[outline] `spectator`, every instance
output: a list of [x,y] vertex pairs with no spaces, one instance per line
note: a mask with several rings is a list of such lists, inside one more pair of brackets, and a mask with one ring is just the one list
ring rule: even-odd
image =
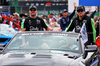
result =
[[53,13],[52,13],[50,14],[49,15],[49,25],[52,21],[52,18],[54,18],[56,22],[56,19],[55,18]]
[[89,10],[85,13],[87,15],[85,16],[90,16],[91,6],[89,6]]
[[13,28],[18,31],[20,31],[21,26],[20,23],[21,22],[19,16],[19,14],[17,13],[12,13],[14,14],[13,21]]
[[4,12],[1,12],[1,16],[5,15],[4,14]]
[[23,19],[20,19],[20,26],[22,22],[27,16],[28,18],[28,16],[24,14],[20,14],[20,17]]
[[45,16],[44,15],[40,15],[40,19],[41,17],[47,25],[48,24],[46,18],[45,20]]
[[96,37],[99,36],[99,23],[100,21],[96,21],[95,23],[96,33]]
[[28,17],[28,16],[24,14],[20,14],[20,16],[23,20],[24,19],[27,17]]
[[93,17],[97,10],[97,6],[96,5],[95,10],[91,15],[90,9],[91,11],[91,5],[89,8],[89,12],[88,10],[85,14],[90,17],[93,18]]
[[94,22],[96,22],[98,18],[97,16],[94,16],[93,20],[94,18]]
[[55,20],[55,18],[52,18],[50,25],[49,23],[49,28],[50,26],[52,30],[54,31],[58,30],[56,29],[61,27],[60,26]]
[[7,18],[6,14],[2,14],[3,22],[3,24],[8,24],[8,22],[7,20],[6,22]]
[[9,14],[8,18],[7,16],[8,24],[9,26],[10,24],[10,23],[13,19],[12,15]]
[[98,19],[95,23],[96,33],[96,37],[99,36],[99,32],[100,28],[99,30],[100,25],[99,27],[100,19],[100,13]]
[[0,15],[0,24],[3,24],[3,19]]
[[29,14],[27,13],[24,14],[28,17],[29,17]]
[[62,13],[59,13],[57,17],[57,23],[60,24],[60,20],[63,16]]
[[39,15],[41,16],[39,17],[43,19],[43,15]]
[[74,10],[70,16],[67,10],[68,9],[64,9],[62,12],[63,17],[60,19],[60,26],[62,30],[62,31],[66,31],[65,30],[68,26],[69,25],[71,20],[75,13],[76,7],[76,3],[74,3]]

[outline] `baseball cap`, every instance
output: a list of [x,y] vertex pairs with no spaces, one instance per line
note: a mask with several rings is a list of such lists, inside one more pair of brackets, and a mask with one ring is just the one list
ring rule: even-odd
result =
[[81,10],[85,11],[85,7],[83,5],[79,5],[77,8],[77,11]]
[[63,9],[62,13],[67,12],[68,12],[67,9]]
[[32,5],[29,7],[29,10],[34,9],[36,9],[37,11],[37,7]]

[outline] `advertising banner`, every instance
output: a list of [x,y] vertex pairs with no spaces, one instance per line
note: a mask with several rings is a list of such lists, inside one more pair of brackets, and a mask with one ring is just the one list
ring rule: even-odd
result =
[[90,6],[100,6],[100,0],[79,0],[79,5]]

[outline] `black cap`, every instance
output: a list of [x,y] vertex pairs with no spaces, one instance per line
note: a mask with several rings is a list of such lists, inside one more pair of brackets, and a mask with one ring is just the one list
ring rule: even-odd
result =
[[20,17],[24,16],[26,17],[28,16],[24,14],[20,14]]
[[77,10],[81,10],[85,11],[85,7],[83,5],[79,5],[77,8]]
[[37,11],[37,7],[32,5],[29,7],[29,10],[34,9],[36,9]]

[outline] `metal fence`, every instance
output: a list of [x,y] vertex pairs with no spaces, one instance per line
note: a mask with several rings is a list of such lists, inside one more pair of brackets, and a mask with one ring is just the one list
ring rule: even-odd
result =
[[10,6],[0,6],[0,12],[10,12]]

